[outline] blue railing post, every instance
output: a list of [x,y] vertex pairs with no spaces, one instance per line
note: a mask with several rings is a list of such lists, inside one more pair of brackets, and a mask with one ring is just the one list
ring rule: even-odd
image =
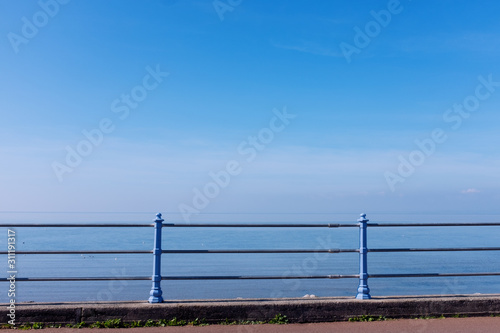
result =
[[161,265],[162,243],[162,222],[165,221],[161,218],[163,214],[157,213],[155,221],[155,233],[153,255],[153,267],[152,284],[152,288],[150,292],[149,303],[159,303],[163,302],[161,286]]
[[360,239],[359,252],[359,281],[358,292],[355,299],[371,299],[370,292],[368,285],[367,258],[367,225],[368,219],[366,219],[366,214],[362,214],[358,220],[359,224]]

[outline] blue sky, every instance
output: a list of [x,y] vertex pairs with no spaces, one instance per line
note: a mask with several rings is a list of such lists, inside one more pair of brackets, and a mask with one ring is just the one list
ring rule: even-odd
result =
[[[318,212],[438,212],[497,213],[500,196],[500,158],[498,126],[500,119],[500,23],[498,19],[500,4],[496,1],[289,1],[210,0],[88,1],[66,0],[16,1],[0,0],[0,185],[0,211],[127,211],[183,213],[186,220],[199,213],[222,212]],[[94,133],[93,143],[83,132]],[[79,155],[68,159],[69,150]]]

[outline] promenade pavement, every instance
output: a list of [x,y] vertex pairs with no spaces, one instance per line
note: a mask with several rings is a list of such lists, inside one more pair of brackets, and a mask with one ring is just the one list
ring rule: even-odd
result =
[[[407,319],[367,322],[344,322],[322,323],[307,324],[265,325],[214,325],[198,327],[187,326],[181,327],[161,327],[117,329],[102,329],[107,332],[118,333],[131,333],[135,332],[144,333],[259,333],[333,333],[337,332],[348,333],[425,333],[429,332],[450,333],[496,333],[500,332],[500,317],[473,317],[469,318],[420,319]],[[95,333],[100,330],[86,328],[82,329],[78,329],[58,328],[60,329],[44,329],[41,333]]]

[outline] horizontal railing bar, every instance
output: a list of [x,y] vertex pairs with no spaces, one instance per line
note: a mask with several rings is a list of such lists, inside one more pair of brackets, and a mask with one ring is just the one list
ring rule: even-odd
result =
[[293,279],[331,279],[354,278],[359,278],[359,275],[323,275],[321,276],[163,276],[161,280],[260,280]]
[[300,249],[296,250],[282,249],[277,249],[251,250],[253,249],[245,250],[219,250],[215,249],[213,250],[162,250],[162,253],[175,254],[200,254],[209,253],[228,254],[232,253],[237,254],[253,253],[257,254],[260,253],[330,253],[359,252],[359,249]]
[[[221,280],[248,279],[252,280],[259,279],[324,279],[360,278],[356,273],[355,275],[332,275],[310,276],[166,276],[162,277],[162,280]],[[427,273],[405,274],[369,274],[368,278],[392,278],[415,277],[447,277],[470,276],[500,276],[500,272],[484,272],[482,273]],[[151,277],[82,277],[50,278],[24,278],[16,277],[16,281],[97,281],[120,280],[151,280]],[[0,278],[0,281],[9,281],[9,278]]]
[[153,227],[155,224],[101,224],[97,223],[89,224],[84,224],[80,223],[70,224],[66,223],[62,224],[14,224],[0,224],[0,227],[10,227],[14,228],[23,227]]
[[371,278],[391,278],[414,277],[445,277],[478,276],[500,276],[500,272],[488,272],[484,273],[428,273],[406,274],[369,274],[368,277]]
[[419,252],[424,252],[441,251],[445,252],[447,251],[451,252],[460,251],[500,251],[500,247],[471,247],[467,248],[389,248],[383,249],[385,248],[375,249],[368,249],[368,252],[414,252],[412,251]]
[[[267,227],[274,228],[281,227],[316,228],[323,227],[328,228],[351,227],[359,227],[359,224],[355,223],[345,224],[339,223],[317,224],[246,224],[224,223],[196,223],[188,224],[164,223],[163,227],[246,227],[254,227],[263,228]],[[100,223],[86,224],[79,223],[73,224],[66,223],[62,224],[0,224],[0,227],[153,227],[155,224],[98,224]],[[447,226],[500,226],[500,222],[479,222],[475,223],[367,223],[367,226],[374,227],[402,227]]]
[[[143,251],[16,251],[15,254],[31,254],[29,255],[38,254],[149,254],[154,252],[151,250],[145,250]],[[1,255],[9,254],[9,252],[3,251],[0,254]]]
[[[224,250],[215,249],[211,250],[162,250],[162,253],[171,254],[207,254],[211,253],[216,254],[248,254],[285,253],[354,253],[359,252],[359,249],[283,249],[271,249],[255,250],[251,249],[245,250]],[[471,248],[390,248],[368,249],[368,252],[378,253],[387,252],[447,252],[470,251],[500,251],[500,247],[476,247]],[[31,255],[38,254],[149,254],[154,252],[150,250],[126,251],[108,251],[104,250],[102,251],[16,251],[15,254],[27,254]],[[10,253],[6,251],[1,251],[0,255],[6,255]]]
[[[162,253],[171,254],[206,254],[210,253],[219,254],[233,254],[272,253],[352,253],[359,252],[359,249],[274,249],[267,249],[229,250],[212,249],[214,250],[162,250]],[[368,249],[368,252],[380,253],[381,252],[447,252],[470,251],[500,251],[500,247],[472,247],[468,248],[390,248]],[[92,254],[147,254],[154,252],[150,250],[125,251],[111,250],[110,251],[105,250],[101,251],[15,251],[16,254]],[[0,255],[10,254],[7,251],[1,251]]]
[[[350,227],[359,227],[359,224],[355,223],[345,224],[339,223],[317,224],[246,224],[224,223],[196,223],[188,224],[164,223],[163,227],[246,227],[256,227],[260,228],[271,227],[271,228],[282,227],[316,228],[321,227],[329,228]],[[8,224],[0,224],[0,227],[153,227],[155,224],[106,224],[96,223],[90,224],[74,223],[70,224],[66,223],[62,224],[20,224],[10,223]],[[476,223],[367,223],[367,226],[374,227],[412,227],[435,226],[500,226],[500,222],[480,222]]]
[[[51,278],[46,277],[38,278],[26,278],[16,277],[15,280],[16,282],[23,281],[98,281],[121,280],[151,280],[151,277],[73,277]],[[4,281],[9,281],[9,278],[0,278],[0,282]]]
[[500,222],[479,222],[475,223],[367,223],[367,226],[372,227],[425,227],[429,226],[429,227],[452,226],[500,226]]
[[223,223],[197,223],[185,224],[167,223],[163,223],[163,227],[237,227],[235,228],[242,227],[246,228],[249,227],[267,228],[265,227],[274,228],[286,227],[289,228],[295,227],[302,228],[318,228],[323,227],[328,228],[351,227],[359,227],[359,224],[338,224],[334,223],[324,224],[245,224]]

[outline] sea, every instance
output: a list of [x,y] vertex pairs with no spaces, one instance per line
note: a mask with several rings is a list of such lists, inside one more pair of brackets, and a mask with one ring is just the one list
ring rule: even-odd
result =
[[[297,276],[346,275],[357,274],[359,269],[359,253],[281,253],[277,254],[162,254],[162,276]],[[354,249],[359,247],[359,228],[192,228],[163,228],[162,248],[168,250],[247,249]],[[345,279],[210,280],[161,281],[164,300],[261,298],[312,297],[356,296],[359,279]],[[52,228],[0,227],[0,251],[7,251],[8,228],[15,231],[16,251],[153,250],[154,228]],[[16,254],[16,277],[113,277],[152,276],[153,254]],[[500,272],[500,251],[368,253],[368,274],[460,273],[475,272]],[[15,302],[79,302],[148,300],[152,281],[112,281],[72,281],[68,282],[32,281],[16,281]],[[500,226],[475,226],[471,227],[412,227],[368,228],[368,248],[499,247]],[[371,296],[416,295],[482,294],[500,293],[500,276],[470,277],[370,278],[368,282]],[[47,223],[152,223],[157,213],[3,212],[0,216],[0,224]],[[191,223],[355,223],[360,214],[334,213],[329,214],[245,213],[196,214]],[[500,222],[500,215],[468,214],[375,213],[366,215],[370,222],[382,223],[441,222]],[[9,302],[9,282],[0,282],[0,304]],[[178,214],[164,213],[165,223],[185,223]],[[0,255],[0,270],[7,278],[9,269],[6,255]]]

